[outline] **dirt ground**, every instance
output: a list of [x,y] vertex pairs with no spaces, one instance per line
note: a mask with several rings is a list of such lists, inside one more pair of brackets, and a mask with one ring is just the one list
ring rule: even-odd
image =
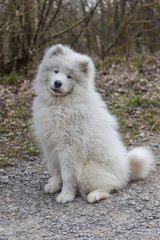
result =
[[94,204],[89,204],[85,202],[78,196],[73,202],[62,205],[55,201],[57,194],[45,194],[44,187],[49,177],[45,163],[30,132],[31,118],[31,113],[30,109],[33,95],[31,91],[30,79],[24,80],[13,86],[2,84],[0,90],[1,94],[0,103],[1,119],[0,138],[0,235],[0,240],[19,240],[23,239],[36,240],[42,239],[53,240],[78,239],[83,240],[87,239],[118,240],[132,239],[137,240],[152,240],[160,239],[159,219],[160,217],[160,151],[159,120],[159,108],[160,70],[159,72],[160,61],[158,57],[152,57],[152,61],[146,60],[141,68],[134,67],[133,63],[126,68],[125,64],[116,65],[112,64],[109,68],[101,69],[97,75],[97,84],[98,90],[102,95],[107,103],[110,110],[117,115],[120,125],[120,131],[128,149],[132,149],[135,146],[146,145],[150,147],[155,155],[155,170],[144,180],[129,183],[125,188],[119,191],[112,193],[110,198]]

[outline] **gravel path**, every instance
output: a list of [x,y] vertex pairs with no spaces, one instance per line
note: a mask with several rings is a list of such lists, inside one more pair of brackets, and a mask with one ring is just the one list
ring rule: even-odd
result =
[[[160,203],[158,197],[160,194],[160,187],[158,184],[160,172],[159,168],[160,164],[160,159],[158,155],[160,149],[159,138],[154,136],[149,136],[150,142],[150,146],[157,156],[156,161],[156,167],[155,171],[151,173],[145,181],[141,181],[129,183],[128,186],[121,191],[113,193],[109,199],[100,202],[92,205],[85,202],[78,196],[74,202],[62,205],[55,202],[56,196],[52,194],[48,194],[44,193],[44,186],[49,176],[44,163],[40,158],[33,157],[25,161],[14,161],[12,167],[4,169],[0,169],[0,185],[1,189],[0,196],[0,240],[25,239],[35,240],[44,239],[50,240],[77,239],[81,240],[88,239],[101,239],[116,240],[134,239],[139,240],[143,239],[150,240],[160,239],[159,234],[159,223]],[[146,144],[146,139],[140,137],[141,145]],[[133,141],[130,147],[132,148],[135,144]]]

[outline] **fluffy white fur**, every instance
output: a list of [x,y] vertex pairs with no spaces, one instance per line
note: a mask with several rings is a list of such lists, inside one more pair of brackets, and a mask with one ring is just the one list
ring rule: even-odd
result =
[[35,133],[45,157],[51,177],[45,187],[45,191],[49,193],[53,193],[61,191],[57,198],[58,203],[65,203],[73,200],[78,192],[91,203],[107,197],[112,190],[121,188],[126,185],[129,180],[134,179],[144,178],[153,167],[153,157],[151,152],[147,149],[142,147],[134,149],[128,153],[121,140],[117,130],[117,122],[113,115],[110,114],[100,96],[96,91],[94,82],[95,74],[95,70],[93,62],[87,55],[83,55],[74,51],[68,47],[59,44],[51,47],[46,50],[44,57],[39,67],[37,75],[34,84],[34,89],[37,96],[34,98],[33,109],[33,125]]

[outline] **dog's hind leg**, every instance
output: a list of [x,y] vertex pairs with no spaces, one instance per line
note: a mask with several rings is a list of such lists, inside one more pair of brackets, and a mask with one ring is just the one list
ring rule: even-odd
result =
[[104,190],[106,189],[97,189],[91,192],[87,195],[87,200],[89,203],[93,203],[99,201],[99,200],[108,198],[110,195],[107,191]]
[[90,203],[93,203],[102,199],[108,198],[110,196],[110,192],[115,189],[118,189],[120,186],[118,179],[114,173],[112,173],[111,169],[99,163],[90,162],[87,166],[85,166],[80,176],[79,181],[79,191],[83,199],[84,199]]

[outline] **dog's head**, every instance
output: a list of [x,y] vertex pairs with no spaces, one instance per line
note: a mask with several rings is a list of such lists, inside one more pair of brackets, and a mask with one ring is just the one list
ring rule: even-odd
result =
[[36,84],[42,87],[47,89],[52,96],[64,96],[70,94],[74,91],[74,92],[79,89],[88,91],[89,88],[93,88],[94,84],[94,78],[95,72],[94,65],[91,59],[86,55],[78,53],[73,50],[69,47],[58,44],[47,49],[43,58],[42,62],[39,67],[39,69],[36,80]]

